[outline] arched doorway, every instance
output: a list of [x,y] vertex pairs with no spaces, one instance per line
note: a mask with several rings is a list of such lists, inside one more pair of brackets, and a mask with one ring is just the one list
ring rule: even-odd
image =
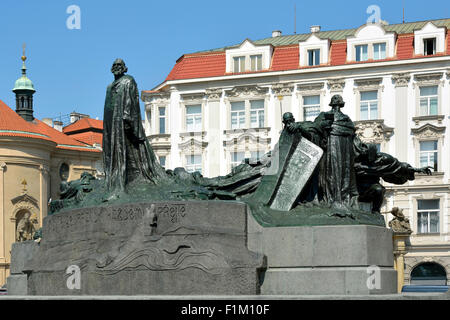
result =
[[411,285],[447,285],[447,277],[446,272],[444,267],[437,263],[430,262],[426,262],[418,265],[412,270],[411,275]]

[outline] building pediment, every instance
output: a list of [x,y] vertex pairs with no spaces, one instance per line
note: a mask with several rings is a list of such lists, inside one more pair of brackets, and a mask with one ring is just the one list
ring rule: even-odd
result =
[[445,132],[446,128],[445,126],[440,127],[429,123],[427,123],[420,127],[411,129],[412,134],[418,137],[419,138],[437,138],[441,136]]
[[26,193],[11,199],[12,204],[15,205],[18,203],[22,202],[29,203],[33,204],[36,208],[39,208],[39,204],[38,200],[31,196]]

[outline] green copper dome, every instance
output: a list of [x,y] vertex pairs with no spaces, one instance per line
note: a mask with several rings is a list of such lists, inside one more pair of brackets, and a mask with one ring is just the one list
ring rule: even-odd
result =
[[23,62],[22,71],[22,77],[16,80],[15,85],[12,91],[14,92],[17,90],[27,90],[35,92],[34,86],[32,82],[26,75],[25,57],[22,57]]

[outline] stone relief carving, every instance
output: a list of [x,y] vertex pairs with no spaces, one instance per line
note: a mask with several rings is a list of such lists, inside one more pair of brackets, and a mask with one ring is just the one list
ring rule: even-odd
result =
[[370,143],[381,143],[385,141],[389,141],[392,136],[394,132],[394,129],[385,125],[383,120],[364,120],[362,121],[355,121],[356,133],[363,142]]
[[345,86],[345,79],[329,79],[328,82],[328,86],[331,92],[342,92]]
[[281,83],[277,84],[274,84],[272,87],[272,93],[276,96],[287,96],[291,95],[294,89],[294,85],[291,83]]
[[222,89],[206,89],[205,94],[207,99],[210,100],[220,100],[220,99],[222,95]]
[[254,85],[256,86],[237,86],[230,90],[226,91],[227,98],[228,97],[244,97],[259,96],[264,95],[268,93],[268,88],[265,88],[261,87]]
[[408,73],[398,73],[392,75],[392,79],[395,84],[395,87],[407,87],[411,77],[412,76]]

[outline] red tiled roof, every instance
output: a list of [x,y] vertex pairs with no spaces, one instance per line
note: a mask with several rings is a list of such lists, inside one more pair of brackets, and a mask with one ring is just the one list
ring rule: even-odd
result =
[[88,130],[92,128],[94,129],[103,130],[103,121],[89,118],[83,118],[63,128],[63,132],[67,134],[73,132],[80,131],[84,131]]
[[0,99],[0,136],[17,136],[38,139],[55,142],[57,148],[64,149],[79,150],[93,152],[99,152],[99,150],[91,148],[85,144],[80,142],[57,130],[49,126],[43,122],[35,118],[31,123],[25,120],[3,102]]
[[450,54],[450,30],[448,30],[447,33],[446,42],[447,40],[447,51],[446,49],[447,54]]
[[347,42],[348,41],[345,40],[341,41],[333,41],[331,46],[330,59],[331,65],[341,65],[346,63],[347,57]]
[[[166,81],[231,75],[236,73],[226,73],[226,56],[225,51],[214,51],[183,55],[176,63],[166,79]],[[414,34],[409,31],[406,33],[398,33],[394,57],[377,61],[371,60],[360,62],[351,61],[347,63],[347,40],[343,39],[335,40],[331,41],[330,53],[328,65],[331,66],[377,62],[417,58],[421,58],[425,56],[416,56],[414,53]],[[296,44],[274,46],[270,69],[259,71],[260,72],[292,70],[303,68],[299,66],[299,45]],[[447,30],[446,45],[446,52],[437,54],[432,56],[437,56],[450,55],[450,30]],[[238,74],[246,74],[251,72],[244,72]],[[324,65],[311,67],[316,68]],[[150,93],[152,91],[145,91]]]
[[295,45],[293,46],[275,47],[273,53],[271,70],[275,71],[279,71],[290,70],[299,68],[299,45]]
[[397,42],[397,58],[400,59],[408,59],[413,58],[414,54],[414,35],[415,34],[411,33],[410,34],[406,34],[398,35]]
[[197,78],[208,77],[221,76],[225,74],[226,62],[225,52],[221,52],[217,53],[208,53],[185,55],[180,58],[166,79],[166,81],[170,80],[183,79]]
[[89,145],[100,144],[98,145],[102,146],[102,137],[103,137],[102,133],[97,132],[93,132],[87,131],[89,132],[82,132],[70,135],[73,139],[77,139],[76,140]]

